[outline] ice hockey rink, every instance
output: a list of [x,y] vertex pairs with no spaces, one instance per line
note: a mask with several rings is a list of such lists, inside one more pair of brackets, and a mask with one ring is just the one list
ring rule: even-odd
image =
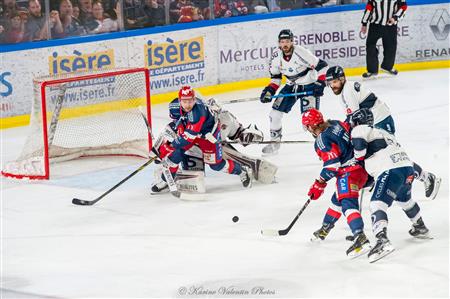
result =
[[[321,163],[316,156],[312,143],[282,145],[279,155],[266,158],[278,166],[277,183],[265,185],[255,182],[252,189],[244,189],[238,177],[206,170],[207,201],[197,202],[181,201],[169,194],[150,195],[154,164],[148,167],[93,206],[76,206],[71,203],[73,197],[90,200],[98,196],[145,162],[141,159],[112,157],[88,158],[57,164],[52,169],[52,179],[48,181],[17,181],[1,178],[2,298],[213,297],[269,298],[286,297],[449,297],[449,215],[448,170],[449,160],[449,69],[403,72],[399,76],[363,82],[389,105],[396,122],[398,140],[417,163],[444,179],[439,193],[434,201],[425,198],[423,183],[414,182],[413,198],[418,201],[424,221],[433,235],[434,240],[416,240],[409,235],[410,223],[400,208],[395,204],[388,210],[390,239],[397,251],[371,265],[365,255],[350,261],[344,251],[352,244],[344,239],[349,231],[345,219],[341,220],[323,243],[311,243],[310,236],[320,226],[334,188],[330,183],[323,197],[310,204],[288,235],[276,237],[261,236],[260,229],[285,229],[307,199],[306,193],[321,169]],[[256,101],[223,106],[238,117],[243,124],[256,123],[268,138],[270,105]],[[24,127],[1,131],[2,163],[13,159],[19,154],[28,130]],[[283,120],[284,140],[313,140],[302,128],[298,104]],[[343,119],[343,109],[328,87],[320,104],[326,118]],[[158,132],[169,120],[166,104],[152,106],[153,131]],[[260,96],[259,88],[215,96],[219,100]],[[374,244],[368,208],[370,193],[366,192],[363,202],[363,215],[366,233]],[[258,156],[262,146],[239,147],[243,152]],[[233,215],[241,219],[236,223],[231,222]]]

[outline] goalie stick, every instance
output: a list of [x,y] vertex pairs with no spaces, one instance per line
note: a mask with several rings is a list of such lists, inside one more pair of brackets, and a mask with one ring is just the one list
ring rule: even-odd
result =
[[263,235],[272,236],[280,236],[288,234],[288,233],[296,222],[300,216],[309,204],[311,200],[310,197],[305,203],[301,209],[298,213],[293,220],[286,229],[280,230],[270,230],[272,229],[261,230],[261,234]]
[[121,185],[129,179],[145,168],[147,166],[153,162],[156,158],[157,157],[152,157],[145,163],[126,177],[123,179],[118,183],[105,192],[100,196],[95,199],[90,201],[88,200],[84,200],[76,198],[73,198],[72,203],[76,205],[89,205],[89,206],[94,204],[103,198]]

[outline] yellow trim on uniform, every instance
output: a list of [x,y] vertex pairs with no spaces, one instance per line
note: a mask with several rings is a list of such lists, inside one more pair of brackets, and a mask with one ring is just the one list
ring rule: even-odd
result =
[[[271,81],[267,78],[261,78],[257,79],[235,82],[225,83],[217,85],[197,88],[203,95],[208,96],[216,94],[266,86]],[[131,103],[135,103],[135,101],[128,101],[125,105],[113,102],[82,107],[69,108],[65,110],[61,116],[65,118],[98,113],[110,110],[116,110],[139,106]],[[443,60],[441,61],[411,62],[412,63],[396,64],[395,67],[400,71],[408,71],[432,69],[443,68],[450,68],[450,60]],[[4,129],[28,125],[30,117],[29,115],[21,115],[12,117],[0,118],[0,129]],[[177,96],[177,92],[170,92],[170,93],[151,95],[151,105],[169,102]],[[366,71],[365,67],[360,67],[356,68],[349,68],[345,69],[346,76],[359,76]]]

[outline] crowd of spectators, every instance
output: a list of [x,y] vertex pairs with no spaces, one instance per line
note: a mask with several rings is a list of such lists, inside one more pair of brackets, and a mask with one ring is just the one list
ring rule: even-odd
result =
[[191,22],[219,18],[241,16],[279,11],[318,7],[332,5],[366,2],[362,0],[0,0],[0,43],[15,43],[78,36],[165,25],[170,24]]

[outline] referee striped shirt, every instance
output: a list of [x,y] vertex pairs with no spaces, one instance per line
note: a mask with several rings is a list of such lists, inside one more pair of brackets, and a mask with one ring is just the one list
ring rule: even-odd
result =
[[365,26],[369,23],[372,23],[382,25],[387,25],[387,21],[391,18],[395,18],[395,24],[397,24],[397,20],[404,15],[407,8],[406,0],[368,0],[361,23]]

